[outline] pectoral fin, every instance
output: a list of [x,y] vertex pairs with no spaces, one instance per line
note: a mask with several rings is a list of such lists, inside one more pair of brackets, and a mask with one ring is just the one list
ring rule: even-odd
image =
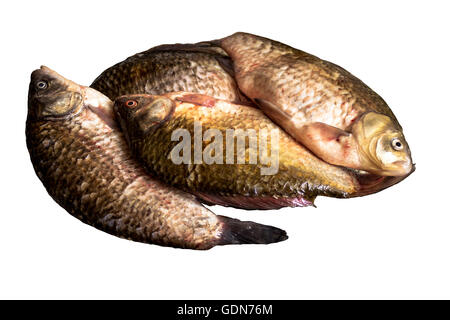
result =
[[326,142],[331,142],[333,141],[340,142],[341,139],[349,137],[350,133],[341,129],[331,126],[321,122],[316,122],[304,125],[301,129],[304,133],[304,134],[308,135],[308,138],[315,141]]
[[319,122],[307,124],[298,124],[293,121],[292,115],[283,110],[281,107],[266,100],[256,98],[255,101],[263,112],[276,123],[291,135],[295,139],[307,148],[317,156],[323,160],[331,164],[343,166],[356,169],[360,169],[360,162],[355,138],[349,133],[341,129]]
[[357,144],[355,139],[352,134],[338,128],[320,122],[316,122],[298,128],[296,136],[297,140],[317,156],[323,160],[331,164],[343,166],[356,169],[360,169],[360,163]]

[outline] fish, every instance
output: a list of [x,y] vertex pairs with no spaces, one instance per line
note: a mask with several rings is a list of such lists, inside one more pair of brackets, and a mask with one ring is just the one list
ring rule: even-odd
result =
[[[205,95],[242,105],[259,107],[246,96],[238,85],[240,70],[235,71],[235,65],[240,65],[240,60],[233,61],[230,56],[222,47],[221,40],[212,40],[194,44],[169,44],[158,46],[132,56],[106,69],[92,82],[91,87],[103,93],[113,100],[123,95],[140,94],[161,95],[178,91],[191,92]],[[314,154],[315,158],[311,158],[312,164],[320,162],[320,167],[325,166],[325,171],[332,170],[338,170],[342,176],[352,176],[348,186],[341,189],[340,194],[349,197],[364,196],[378,192],[396,184],[403,180],[414,171],[414,166],[409,174],[402,176],[386,176],[329,164],[323,164],[321,158]],[[209,204],[226,204],[215,197],[210,199]],[[304,148],[303,153],[312,153],[306,146],[300,144],[300,148]],[[305,177],[305,184],[312,185],[314,180]],[[334,182],[330,180],[324,182],[325,189]],[[321,174],[312,170],[309,174]],[[280,128],[289,132],[280,124]],[[319,189],[319,185],[312,188]],[[254,129],[258,129],[256,123]],[[290,201],[286,205],[291,206]]]
[[409,146],[404,136],[402,127],[388,105],[381,97],[355,76],[337,65],[279,42],[247,33],[239,32],[214,42],[227,52],[234,64],[234,75],[240,90],[259,106],[261,110],[303,145],[320,158],[331,164],[364,171],[383,176],[405,176],[411,173],[414,167]]
[[360,193],[358,181],[352,173],[330,165],[316,157],[275,124],[260,110],[254,107],[236,104],[204,95],[186,92],[177,92],[163,95],[153,95],[143,94],[121,96],[115,100],[114,107],[119,122],[135,157],[142,163],[150,174],[175,187],[193,194],[204,202],[246,209],[277,209],[287,206],[296,207],[313,205],[316,196],[330,196],[342,199]]
[[49,68],[43,66],[32,73],[29,87],[28,102],[28,113],[26,123],[26,140],[32,164],[37,175],[52,198],[69,213],[80,220],[98,229],[119,237],[145,243],[182,248],[207,250],[217,245],[240,244],[266,244],[287,240],[286,232],[281,229],[248,221],[243,221],[215,214],[206,208],[190,194],[169,186],[150,176],[133,157],[114,117],[113,102],[103,94],[91,88],[79,85],[65,78]]

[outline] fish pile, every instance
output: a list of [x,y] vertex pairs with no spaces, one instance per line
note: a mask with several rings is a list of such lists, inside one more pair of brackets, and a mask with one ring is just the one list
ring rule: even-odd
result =
[[246,33],[237,33],[223,39],[191,44],[162,45],[132,56],[101,73],[89,87],[76,84],[44,66],[32,73],[29,89],[26,131],[27,145],[35,171],[54,200],[78,219],[108,233],[131,240],[172,247],[195,249],[208,249],[217,245],[238,244],[268,244],[288,239],[285,231],[275,227],[216,215],[201,204],[229,206],[244,209],[273,209],[313,205],[317,196],[344,198],[368,195],[398,183],[414,171],[410,150],[398,121],[384,100],[358,79],[341,67],[275,41]]

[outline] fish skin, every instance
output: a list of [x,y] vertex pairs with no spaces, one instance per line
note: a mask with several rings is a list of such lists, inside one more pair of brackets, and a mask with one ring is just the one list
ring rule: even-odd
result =
[[[360,80],[344,69],[334,64],[276,41],[243,32],[239,32],[217,41],[230,56],[234,63],[236,80],[242,92],[258,104],[263,111],[275,122],[282,127],[298,141],[329,163],[367,171],[382,175],[407,175],[413,168],[409,147],[403,135],[402,128],[397,119],[385,101]],[[394,132],[403,145],[403,151],[387,150],[377,154],[368,147],[372,139],[381,139],[386,144],[389,138],[379,133],[388,130]],[[379,122],[372,122],[374,136],[366,137],[367,128],[358,125],[369,112],[372,118],[379,118]],[[391,163],[384,162],[394,157],[398,160]],[[386,117],[382,117],[386,115],[389,122],[386,127]]]
[[[216,40],[197,44],[179,44],[159,46],[133,56],[107,69],[97,77],[91,86],[113,99],[125,94],[143,93],[157,95],[168,93],[178,90],[205,94],[215,98],[237,102],[241,104],[252,105],[249,99],[239,90],[235,80],[234,66],[232,61],[220,46],[220,40]],[[398,177],[380,176],[346,168],[328,165],[341,171],[343,175],[348,174],[353,176],[353,192],[348,193],[349,197],[363,196],[375,193],[396,184],[408,176]],[[223,199],[212,197],[205,203],[212,204],[225,204]],[[221,77],[202,77],[196,73],[203,74],[212,68],[212,74],[219,73]],[[195,70],[190,70],[190,64],[191,58],[200,66]],[[215,81],[222,77],[225,81]],[[270,203],[267,207],[273,207],[274,203]],[[177,79],[186,79],[182,83]],[[287,202],[285,206],[291,206]],[[209,67],[210,63],[213,67]]]
[[218,46],[207,42],[196,44],[184,44],[162,45],[134,55],[121,62],[107,69],[98,76],[90,86],[101,92],[113,100],[120,95],[144,93],[149,94],[161,94],[179,91],[186,91],[200,93],[221,99],[238,102],[250,102],[247,98],[240,92],[235,81],[232,61],[224,51]]
[[[329,165],[298,144],[292,137],[279,128],[259,109],[247,106],[239,105],[198,94],[179,92],[162,96],[142,95],[130,95],[119,97],[115,102],[115,110],[134,154],[146,167],[149,172],[168,184],[194,194],[208,202],[248,209],[273,209],[285,206],[299,206],[312,205],[316,196],[348,197],[358,192],[359,183],[353,174],[338,167]],[[259,158],[257,164],[226,164],[225,136],[228,129],[239,130],[265,129],[270,133],[272,129],[279,131],[279,170],[273,175],[261,175],[260,168],[264,167]],[[194,122],[201,123],[203,132],[210,129],[218,129],[223,137],[223,164],[205,164],[175,164],[170,158],[170,153],[180,141],[171,141],[172,134],[178,129],[187,129],[190,133],[193,153]],[[155,104],[159,110],[162,102],[169,106],[159,121],[146,116]],[[136,107],[131,108],[126,105],[131,101],[136,101]],[[208,142],[203,142],[202,151],[207,146]],[[258,144],[261,137],[256,130]]]
[[[26,141],[34,169],[48,192],[57,203],[78,219],[94,227],[116,236],[136,241],[180,248],[199,249],[209,249],[216,245],[248,243],[272,243],[287,239],[286,233],[280,229],[251,222],[245,222],[222,216],[217,216],[203,206],[191,195],[168,186],[149,176],[138,162],[132,157],[122,133],[118,130],[114,120],[110,118],[113,105],[108,98],[92,89],[78,85],[64,78],[47,67],[42,67],[32,73],[28,101],[28,115],[26,125]],[[43,91],[36,88],[38,82],[43,80],[48,83],[48,88]]]

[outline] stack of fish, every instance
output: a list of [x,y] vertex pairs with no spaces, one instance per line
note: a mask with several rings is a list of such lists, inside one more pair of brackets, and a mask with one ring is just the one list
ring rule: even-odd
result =
[[132,56],[106,70],[88,87],[78,85],[44,66],[32,73],[29,91],[26,132],[27,144],[35,171],[54,200],[77,218],[103,231],[132,240],[161,245],[195,249],[208,249],[216,245],[255,243],[269,244],[287,239],[286,232],[274,227],[215,215],[200,203],[228,206],[246,209],[273,209],[312,205],[317,195],[344,198],[372,194],[397,183],[414,171],[410,150],[398,121],[384,100],[358,79],[341,67],[273,40],[245,33],[237,33],[223,39],[195,44],[162,45]]

